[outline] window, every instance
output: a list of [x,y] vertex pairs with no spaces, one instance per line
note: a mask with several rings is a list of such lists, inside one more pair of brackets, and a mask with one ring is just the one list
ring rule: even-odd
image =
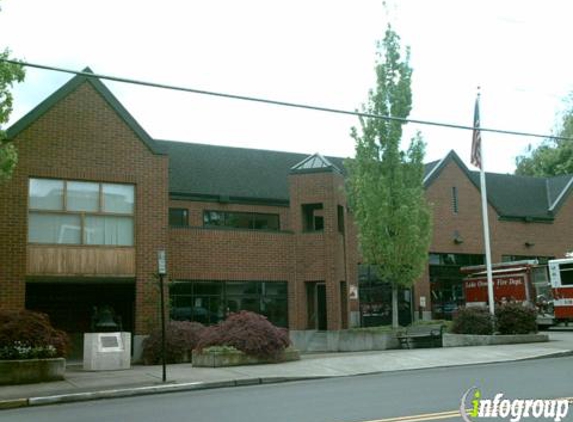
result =
[[457,187],[452,187],[452,210],[454,214],[457,214],[458,212],[458,194]]
[[320,231],[324,230],[323,203],[316,203],[314,204],[303,204],[302,207],[303,227],[303,231],[309,232],[314,231]]
[[188,220],[189,216],[189,213],[187,209],[179,208],[169,208],[169,225],[173,227],[185,227],[189,224]]
[[204,227],[214,228],[212,227],[232,228],[252,230],[257,230],[280,231],[279,214],[266,214],[260,213],[238,212],[216,211],[204,211],[203,217],[204,221]]
[[117,184],[32,178],[29,183],[29,208],[28,239],[29,243],[56,244],[70,244],[134,246],[134,186]]
[[337,209],[338,211],[338,231],[342,234],[346,233],[345,232],[344,212],[344,207],[340,205],[339,204]]
[[560,263],[562,264],[559,264],[559,269],[561,281],[561,285],[564,286],[573,286],[573,264],[564,263]]
[[541,264],[547,264],[549,260],[554,259],[554,257],[550,256],[537,256],[517,255],[502,255],[502,262],[520,261],[529,260],[536,260]]
[[281,327],[288,327],[288,288],[286,282],[236,281],[201,281],[176,281],[170,287],[171,318],[175,320],[187,320],[200,322],[204,324],[214,324],[226,318],[229,313],[244,310],[248,310],[264,315],[274,324]]

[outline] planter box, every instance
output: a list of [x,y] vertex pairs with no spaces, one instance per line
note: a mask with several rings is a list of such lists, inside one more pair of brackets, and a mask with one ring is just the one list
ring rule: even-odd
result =
[[287,349],[277,360],[267,359],[262,359],[247,355],[240,351],[208,352],[203,353],[193,350],[192,355],[192,365],[195,367],[219,367],[244,365],[263,364],[276,363],[300,360],[300,355],[297,349]]
[[63,380],[65,371],[66,362],[64,358],[54,358],[50,359],[38,359],[16,360],[0,360],[0,385],[24,384],[51,381]]
[[481,335],[455,334],[445,333],[443,336],[443,347],[453,347],[476,346],[515,344],[541,342],[546,342],[550,339],[547,334],[527,334],[505,335]]

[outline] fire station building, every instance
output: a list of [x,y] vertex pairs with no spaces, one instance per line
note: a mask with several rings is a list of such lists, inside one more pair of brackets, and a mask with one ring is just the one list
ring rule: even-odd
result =
[[[0,308],[30,308],[48,313],[55,325],[71,333],[89,332],[95,307],[111,306],[125,329],[143,337],[159,320],[158,250],[167,252],[170,318],[213,324],[231,312],[244,309],[264,314],[275,324],[294,330],[336,330],[358,325],[389,323],[390,290],[373,267],[361,264],[356,232],[345,198],[343,158],[207,145],[152,139],[98,78],[80,75],[69,81],[7,130],[19,150],[19,163],[12,178],[0,186]],[[404,323],[414,318],[446,318],[463,301],[459,266],[483,263],[483,243],[478,172],[470,171],[453,151],[443,159],[426,165],[425,185],[434,218],[428,270],[412,289],[404,290],[400,296],[400,318]],[[540,258],[561,257],[573,248],[573,176],[536,178],[488,173],[487,179],[493,262],[534,256]]]

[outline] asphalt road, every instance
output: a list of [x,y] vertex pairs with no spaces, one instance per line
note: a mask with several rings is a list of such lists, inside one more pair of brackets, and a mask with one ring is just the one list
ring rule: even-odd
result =
[[[0,422],[44,421],[65,422],[117,421],[160,422],[206,421],[213,422],[347,422],[374,421],[416,415],[428,415],[423,417],[400,419],[400,422],[435,420],[461,420],[460,416],[453,413],[437,414],[443,412],[452,412],[459,408],[462,394],[473,386],[479,387],[484,398],[491,398],[499,392],[510,398],[560,398],[573,396],[573,357],[563,357],[509,363],[410,371],[269,385],[188,392],[17,409],[0,411]],[[573,421],[573,405],[566,420]]]

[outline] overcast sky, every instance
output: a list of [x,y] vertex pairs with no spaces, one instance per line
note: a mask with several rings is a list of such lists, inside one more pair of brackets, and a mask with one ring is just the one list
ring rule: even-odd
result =
[[[112,0],[0,0],[0,48],[10,47],[15,57],[37,63],[79,70],[88,65],[97,73],[208,90],[352,110],[360,107],[374,83],[375,42],[382,38],[389,19],[410,49],[413,73],[413,119],[428,120],[471,126],[477,85],[482,86],[482,127],[546,134],[552,133],[556,113],[563,110],[563,98],[573,90],[573,61],[571,53],[573,3],[569,0],[466,0],[399,0],[385,10],[380,0],[242,0],[178,1]],[[350,127],[358,123],[355,117],[277,107],[115,83],[104,82],[153,138],[340,156],[353,156],[354,142],[349,136]],[[24,83],[16,87],[12,124],[70,78],[68,74],[29,69]],[[540,139],[483,133],[486,171],[513,172],[515,158]],[[468,164],[472,132],[409,124],[407,136],[420,129],[427,143],[427,161],[441,159],[453,148]]]

